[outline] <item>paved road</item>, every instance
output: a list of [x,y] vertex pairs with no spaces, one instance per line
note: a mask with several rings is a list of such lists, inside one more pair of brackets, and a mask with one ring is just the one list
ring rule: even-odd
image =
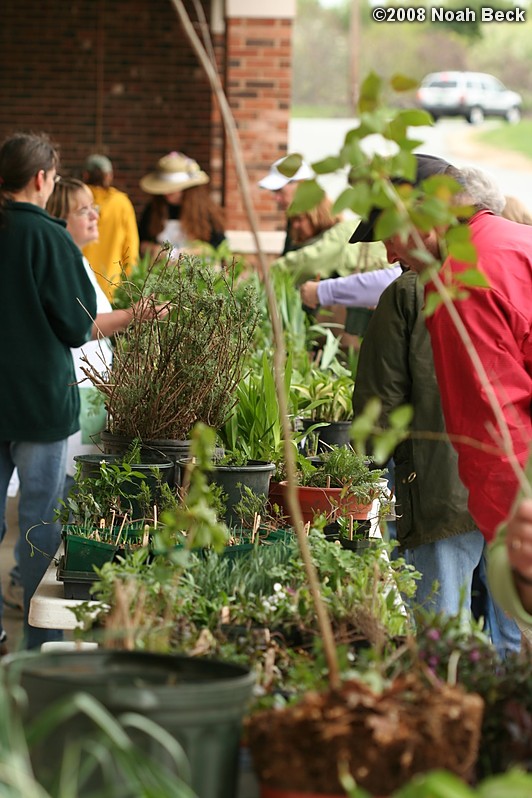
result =
[[[532,163],[517,155],[512,156],[474,145],[470,140],[472,129],[467,122],[460,120],[442,120],[433,127],[423,127],[415,130],[415,137],[424,141],[418,150],[446,158],[457,166],[474,165],[484,170],[496,179],[505,194],[516,196],[532,209]],[[356,119],[293,119],[290,124],[289,137],[289,152],[299,152],[308,160],[312,162],[339,151],[343,143],[346,133],[356,125]],[[345,175],[329,175],[320,178],[320,182],[332,198],[336,198],[346,185]]]

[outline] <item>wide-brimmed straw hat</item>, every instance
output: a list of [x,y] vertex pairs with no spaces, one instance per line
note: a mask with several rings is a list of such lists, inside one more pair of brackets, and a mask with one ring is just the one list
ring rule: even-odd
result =
[[201,170],[196,161],[179,152],[172,152],[158,160],[155,170],[144,176],[140,181],[140,188],[148,194],[165,195],[191,187],[205,184],[209,182],[209,176]]

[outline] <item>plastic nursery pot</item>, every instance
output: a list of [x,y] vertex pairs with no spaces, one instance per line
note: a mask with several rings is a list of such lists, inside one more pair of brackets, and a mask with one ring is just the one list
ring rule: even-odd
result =
[[[190,449],[190,440],[161,440],[150,440],[142,441],[141,446],[141,456],[151,456],[167,458],[173,463],[168,473],[168,483],[172,486],[179,485],[180,472],[178,464],[177,466],[178,461],[188,456]],[[105,453],[112,454],[123,455],[127,453],[132,442],[131,438],[112,433],[108,431],[102,431],[100,437]]]
[[67,526],[62,528],[62,535],[64,546],[64,569],[71,572],[76,571],[87,573],[93,571],[93,566],[100,568],[107,562],[113,561],[119,547],[114,543],[100,541],[80,535],[73,531],[76,528]]
[[[341,488],[328,488],[297,486],[297,492],[304,523],[312,522],[316,514],[325,514],[332,522],[339,516],[351,516],[356,520],[366,520],[373,503],[362,504],[353,496],[348,494]],[[284,481],[279,483],[282,490],[282,503],[276,500],[283,510],[284,514],[289,515],[285,494],[285,486],[288,484]]]
[[[269,530],[265,528],[259,528],[258,533],[259,538],[252,543],[250,539],[251,535],[250,530],[246,529],[242,529],[238,531],[238,537],[233,545],[226,545],[222,553],[222,556],[235,560],[241,557],[251,555],[254,550],[259,546],[269,546],[279,544],[289,543],[293,538],[293,533],[291,529],[287,529]],[[234,532],[232,532],[233,537],[235,537]]]
[[309,419],[301,419],[301,425],[304,432],[316,424],[325,424],[314,431],[314,433],[317,437],[317,453],[325,452],[330,450],[332,446],[350,446],[351,442],[350,435],[350,431],[353,421],[344,421],[326,422],[320,419],[313,420]]
[[95,572],[69,571],[65,569],[65,558],[63,555],[60,559],[56,574],[56,579],[63,583],[63,588],[64,598],[87,601],[92,599],[91,588],[95,583],[101,581]]
[[[138,524],[127,524],[122,531],[118,546],[114,540],[98,540],[83,533],[84,529],[76,525],[71,525],[63,525],[61,532],[64,548],[64,569],[68,571],[93,572],[93,565],[99,568],[105,563],[113,560],[117,554],[126,550],[129,545],[138,544],[142,540],[143,530]],[[110,530],[99,530],[103,538]],[[114,534],[118,534],[119,527],[115,527]]]
[[[123,484],[123,491],[126,501],[130,503],[132,513],[134,518],[139,518],[142,512],[136,497],[139,493],[140,487],[143,482],[147,484],[154,502],[158,501],[157,488],[158,479],[153,470],[158,469],[160,481],[169,483],[175,465],[170,459],[152,452],[142,455],[142,462],[129,464],[134,471],[143,476],[132,476],[130,481]],[[89,454],[75,456],[74,460],[81,466],[81,479],[98,479],[100,472],[100,464],[104,462],[109,465],[122,465],[124,456],[113,454]]]
[[[183,747],[190,764],[192,788],[199,798],[235,798],[242,719],[253,689],[254,675],[244,668],[227,662],[191,657],[98,649],[93,651],[67,652],[25,653],[5,658],[3,663],[12,679],[18,678],[28,697],[24,722],[30,724],[39,714],[67,696],[80,692],[88,693],[96,699],[116,718],[131,712],[145,716],[171,734]],[[32,748],[32,761],[39,782],[45,786],[57,777],[57,759],[50,752],[62,750],[71,739],[78,740],[96,731],[92,722],[86,715],[76,714],[54,730],[40,746]],[[167,755],[153,737],[140,730],[129,731],[134,740],[148,756],[168,764]],[[92,795],[98,795],[98,784],[91,784]]]
[[210,475],[211,481],[219,485],[227,496],[225,520],[229,526],[237,526],[240,520],[232,508],[241,501],[244,487],[248,487],[256,496],[268,497],[270,479],[276,468],[274,464],[257,461],[249,461],[245,466],[216,466]]

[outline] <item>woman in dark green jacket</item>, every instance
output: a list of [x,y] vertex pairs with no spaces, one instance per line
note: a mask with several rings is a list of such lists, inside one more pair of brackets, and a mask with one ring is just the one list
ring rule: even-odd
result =
[[[361,347],[353,399],[354,415],[360,414],[369,399],[376,396],[382,401],[381,423],[386,427],[389,414],[396,408],[407,403],[413,407],[413,418],[410,436],[398,445],[394,453],[397,530],[399,543],[407,558],[422,574],[416,597],[418,602],[449,615],[459,613],[461,600],[465,598],[464,609],[470,609],[473,572],[478,564],[484,576],[485,541],[467,511],[467,493],[459,478],[456,453],[447,439],[434,367],[430,340],[422,311],[424,299],[423,290],[414,272],[406,272],[385,290],[373,315]],[[520,636],[518,628],[487,595],[487,613],[492,639],[499,650],[520,648]],[[440,586],[433,592],[434,581]]]
[[[45,208],[57,176],[58,154],[46,137],[32,134],[17,134],[4,141],[0,149],[0,324],[4,346],[0,352],[0,368],[3,378],[0,384],[0,513],[3,537],[7,489],[13,470],[17,468],[20,481],[19,510],[20,544],[20,567],[24,591],[25,645],[33,648],[48,640],[61,639],[61,631],[36,629],[27,623],[30,600],[60,542],[60,527],[53,520],[57,501],[63,490],[67,437],[78,429],[79,398],[70,348],[80,346],[90,338],[96,311],[95,292],[85,271],[81,254],[65,229],[65,223],[50,217]],[[1,627],[2,606],[0,601],[0,654],[6,651],[5,633]],[[33,553],[25,535],[36,548]]]

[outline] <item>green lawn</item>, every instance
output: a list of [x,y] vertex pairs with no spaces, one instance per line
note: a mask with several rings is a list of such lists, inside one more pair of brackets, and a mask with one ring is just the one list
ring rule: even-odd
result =
[[503,149],[516,151],[532,159],[532,120],[526,119],[515,125],[503,123],[499,126],[493,129],[477,135],[476,139],[480,142]]
[[317,106],[295,105],[291,107],[291,116],[295,118],[349,118],[355,115],[353,111],[344,106]]

